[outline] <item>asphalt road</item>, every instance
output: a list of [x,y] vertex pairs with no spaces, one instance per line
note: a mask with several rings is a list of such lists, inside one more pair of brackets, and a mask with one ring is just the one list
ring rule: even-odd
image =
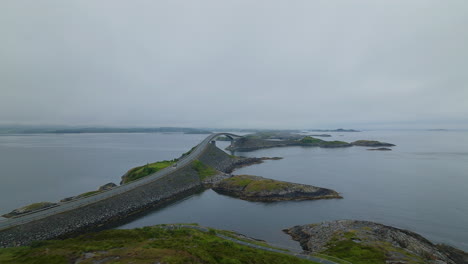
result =
[[97,194],[79,199],[61,203],[57,206],[16,217],[0,221],[0,230],[6,229],[50,216],[56,214],[61,213],[92,204],[97,202],[126,192],[147,184],[178,170],[188,165],[199,157],[203,153],[210,142],[219,136],[226,135],[224,136],[239,137],[239,136],[229,133],[216,133],[210,135],[198,145],[196,147],[191,153],[177,162],[177,167],[168,167],[141,179],[114,188]]

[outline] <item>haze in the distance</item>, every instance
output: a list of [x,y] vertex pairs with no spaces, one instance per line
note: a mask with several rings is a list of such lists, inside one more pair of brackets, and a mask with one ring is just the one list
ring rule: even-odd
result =
[[468,1],[374,1],[311,1],[307,0],[261,1],[234,0],[228,1],[122,1],[108,0],[65,1],[59,0],[25,1],[8,0],[0,2],[0,124],[41,124],[119,126],[165,126],[279,128],[468,128]]

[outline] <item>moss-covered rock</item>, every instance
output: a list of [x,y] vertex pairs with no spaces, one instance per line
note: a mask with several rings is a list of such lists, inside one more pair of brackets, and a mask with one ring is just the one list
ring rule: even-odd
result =
[[257,176],[247,175],[237,175],[221,181],[211,188],[219,193],[235,197],[246,200],[255,201],[271,201],[294,200],[330,199],[331,198],[342,198],[337,192],[332,190],[309,185],[299,184],[269,179]]
[[384,264],[388,263],[411,264],[461,264],[468,260],[468,254],[462,251],[451,248],[433,244],[423,237],[410,231],[367,221],[345,220],[339,220],[314,224],[297,226],[284,230],[287,233],[295,240],[299,241],[304,250],[313,254],[323,254],[340,258],[348,261],[354,264]]

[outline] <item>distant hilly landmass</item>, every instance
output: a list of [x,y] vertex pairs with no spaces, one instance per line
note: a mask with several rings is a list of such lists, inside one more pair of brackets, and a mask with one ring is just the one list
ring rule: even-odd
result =
[[[0,134],[67,134],[90,133],[174,133],[197,134],[211,134],[213,131],[224,132],[253,133],[266,132],[298,133],[305,130],[289,129],[283,130],[265,129],[249,129],[231,128],[227,129],[213,128],[201,128],[179,127],[90,127],[68,126],[50,126],[6,125],[2,125],[0,128]],[[314,129],[306,130],[304,131],[319,132],[360,132],[359,130],[349,129],[341,129]]]
[[41,127],[19,126],[0,127],[0,134],[42,134],[46,133],[53,134],[66,134],[89,133],[175,133],[198,134],[211,134],[212,131],[205,129],[192,128],[176,127],[149,127],[145,128],[125,127]]

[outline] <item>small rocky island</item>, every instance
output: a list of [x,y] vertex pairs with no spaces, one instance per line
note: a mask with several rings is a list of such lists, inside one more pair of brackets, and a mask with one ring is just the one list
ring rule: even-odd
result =
[[366,150],[373,151],[390,151],[393,149],[387,148],[381,147],[383,148],[376,148],[368,149]]
[[300,242],[301,246],[307,253],[314,254],[323,254],[333,256],[354,263],[361,263],[362,260],[369,261],[364,263],[415,264],[464,264],[468,263],[468,254],[460,250],[444,245],[435,245],[420,235],[410,231],[367,221],[345,220],[339,220],[337,221],[327,222],[298,226],[283,230],[295,240]]
[[237,175],[223,180],[215,184],[212,189],[218,193],[227,195],[250,201],[264,201],[269,202],[274,201],[297,200],[309,200],[322,199],[343,198],[336,191],[309,185],[299,184],[273,180],[257,176],[247,175]]
[[383,142],[371,140],[358,140],[351,143],[351,144],[355,146],[376,147],[390,147],[395,146],[394,144]]
[[[340,148],[356,146],[375,147],[388,147],[395,146],[394,144],[372,140],[358,140],[350,143],[348,142],[335,140],[327,141],[312,136],[290,133],[280,133],[276,134],[272,132],[270,133],[262,132],[264,133],[258,133],[247,135],[241,138],[233,140],[230,145],[226,149],[230,151],[250,151],[267,148],[297,146],[314,147],[327,148]],[[315,135],[319,137],[324,135]]]

